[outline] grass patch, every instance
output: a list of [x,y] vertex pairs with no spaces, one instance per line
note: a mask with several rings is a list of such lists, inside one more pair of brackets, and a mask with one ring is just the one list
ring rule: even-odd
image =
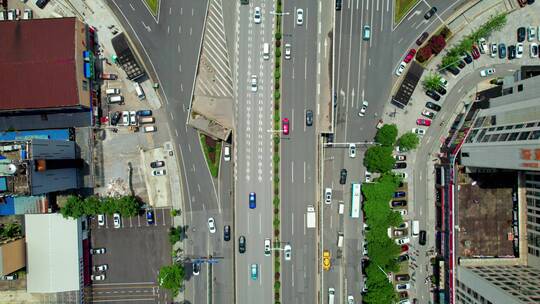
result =
[[394,20],[396,24],[400,22],[401,20],[407,13],[419,0],[395,0],[395,13]]
[[147,4],[155,16],[156,15],[157,15],[158,10],[158,6],[159,0],[145,0]]
[[205,158],[209,167],[210,172],[213,177],[217,177],[218,175],[220,158],[221,148],[221,141],[214,140],[214,139],[203,134],[200,134],[200,139],[204,152]]

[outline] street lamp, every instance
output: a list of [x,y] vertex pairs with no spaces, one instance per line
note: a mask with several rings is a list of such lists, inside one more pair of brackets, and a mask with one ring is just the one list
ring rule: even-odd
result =
[[269,13],[275,15],[279,16],[288,15],[290,14],[290,12],[286,12],[280,13],[272,11]]

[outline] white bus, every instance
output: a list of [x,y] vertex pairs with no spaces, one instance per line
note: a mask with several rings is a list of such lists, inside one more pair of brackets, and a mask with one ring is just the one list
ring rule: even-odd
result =
[[361,184],[357,184],[353,183],[352,185],[351,192],[351,207],[350,216],[353,218],[359,218],[360,216],[360,205],[362,197],[361,196]]

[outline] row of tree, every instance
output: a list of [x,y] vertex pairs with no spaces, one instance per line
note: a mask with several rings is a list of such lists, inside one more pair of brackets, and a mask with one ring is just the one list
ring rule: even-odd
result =
[[70,217],[73,218],[78,218],[82,216],[91,216],[99,214],[104,214],[111,215],[114,213],[119,213],[123,216],[133,216],[137,215],[140,209],[140,204],[134,196],[112,197],[101,198],[96,196],[91,196],[84,198],[73,195],[68,197],[64,206],[60,208],[60,213],[66,218]]
[[[394,146],[396,143],[398,132],[397,128],[395,124],[386,124],[380,129],[379,129],[376,135],[375,140],[379,145],[371,147],[366,151],[364,158],[364,166],[371,172],[377,172],[382,173],[391,171],[396,161],[393,155]],[[417,135],[411,132],[404,133],[397,141],[397,145],[400,147],[400,150],[408,151],[416,148],[419,143],[419,139]]]

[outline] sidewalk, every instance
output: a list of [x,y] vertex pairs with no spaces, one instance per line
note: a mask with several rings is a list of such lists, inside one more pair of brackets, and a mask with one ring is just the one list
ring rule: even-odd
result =
[[323,1],[318,4],[322,5],[319,10],[321,13],[318,18],[318,28],[317,43],[318,47],[317,60],[317,89],[316,93],[317,99],[317,133],[328,133],[333,132],[333,109],[332,86],[334,66],[334,38],[335,30],[333,29],[334,23],[335,10],[333,6],[333,1]]

